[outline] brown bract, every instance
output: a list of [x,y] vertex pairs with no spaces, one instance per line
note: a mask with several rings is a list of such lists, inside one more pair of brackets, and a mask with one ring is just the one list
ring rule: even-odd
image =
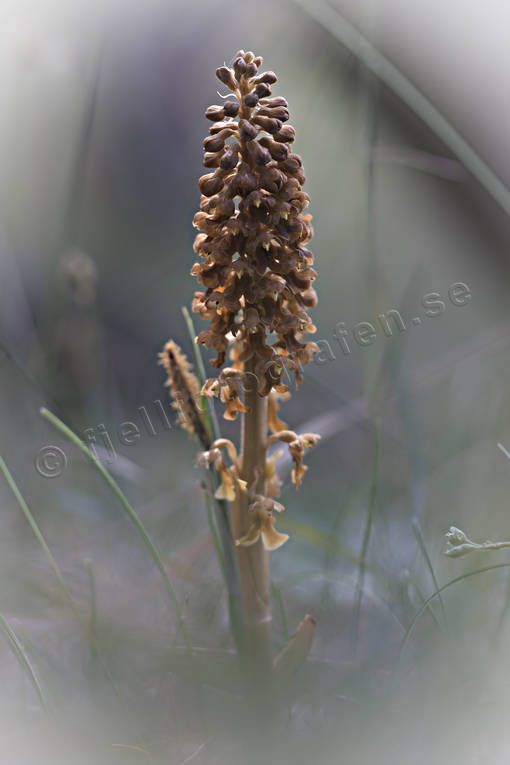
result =
[[[278,80],[273,72],[259,73],[262,58],[239,50],[231,67],[220,67],[215,74],[233,96],[222,104],[209,107],[205,116],[214,122],[204,143],[204,165],[212,170],[200,178],[201,203],[193,223],[198,230],[193,249],[202,258],[191,270],[205,290],[194,295],[193,310],[210,322],[209,327],[198,335],[197,342],[216,350],[217,358],[210,363],[217,367],[223,366],[229,344],[236,342],[236,362],[243,364],[251,359],[259,394],[266,397],[272,390],[283,392],[288,388],[282,381],[284,373],[293,372],[297,384],[302,379],[301,367],[311,361],[318,347],[305,339],[306,333],[316,331],[306,311],[315,305],[313,256],[307,246],[312,236],[311,216],[303,213],[311,200],[302,189],[305,180],[301,158],[290,149],[296,132],[286,123],[289,117],[287,102],[282,97],[271,98],[271,86]],[[227,406],[227,417],[232,418],[241,409],[230,377],[222,383],[222,397]]]

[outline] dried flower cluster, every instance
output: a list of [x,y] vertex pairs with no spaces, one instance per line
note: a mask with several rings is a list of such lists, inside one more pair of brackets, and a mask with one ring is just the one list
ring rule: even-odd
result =
[[[287,122],[289,115],[286,99],[271,96],[271,86],[278,80],[272,71],[258,73],[262,60],[251,52],[237,51],[232,68],[220,67],[215,74],[232,93],[232,98],[208,108],[205,116],[214,122],[204,143],[204,165],[213,170],[198,181],[201,194],[200,212],[194,216],[194,225],[201,232],[196,236],[194,250],[202,259],[191,271],[206,290],[195,294],[193,309],[210,322],[209,328],[199,334],[197,341],[218,352],[212,365],[222,367],[229,344],[233,344],[232,353],[235,370],[250,360],[259,395],[266,396],[273,390],[286,391],[281,375],[290,371],[301,381],[300,367],[310,362],[317,349],[317,344],[303,340],[306,333],[316,331],[306,311],[317,302],[312,285],[317,273],[312,269],[313,256],[307,246],[312,236],[311,216],[302,214],[311,200],[301,188],[305,180],[301,158],[290,150],[296,132]],[[232,419],[242,408],[232,370],[225,370],[220,376],[221,396],[227,405],[227,416]],[[208,381],[209,390],[216,383]]]
[[[232,68],[224,66],[216,70],[217,77],[234,94],[221,106],[209,106],[205,116],[214,122],[204,143],[204,165],[214,170],[200,178],[201,208],[193,220],[199,231],[193,249],[203,260],[191,269],[206,291],[194,293],[193,309],[211,324],[197,338],[197,342],[217,351],[213,366],[223,367],[229,347],[232,365],[222,369],[216,378],[207,379],[201,392],[207,399],[217,395],[225,406],[225,419],[234,420],[240,414],[260,423],[257,400],[265,399],[262,430],[258,429],[259,457],[254,456],[255,443],[238,456],[234,445],[222,438],[199,456],[198,464],[215,466],[222,482],[215,496],[232,501],[234,514],[240,519],[234,539],[238,547],[251,547],[261,539],[266,550],[275,550],[289,538],[274,529],[274,513],[285,509],[273,498],[279,494],[280,483],[275,464],[282,451],[267,455],[268,448],[277,441],[287,444],[294,466],[291,479],[299,487],[306,469],[303,463],[304,449],[315,445],[319,437],[315,434],[296,435],[277,415],[280,400],[289,396],[281,377],[293,371],[297,385],[302,379],[301,366],[310,362],[318,346],[305,340],[306,333],[316,331],[306,311],[315,304],[313,256],[307,247],[312,235],[311,216],[303,214],[310,201],[302,186],[305,180],[300,157],[290,150],[296,131],[286,123],[289,117],[287,101],[271,95],[271,86],[278,80],[273,72],[258,73],[262,60],[251,52],[237,51]],[[227,448],[232,464],[226,465],[221,449]]]
[[170,388],[173,408],[177,410],[179,423],[188,432],[194,434],[198,437],[204,449],[210,449],[210,439],[202,418],[200,408],[200,390],[198,380],[191,370],[191,366],[182,350],[173,340],[169,340],[159,355],[160,364],[164,367],[167,373],[166,385]]
[[[273,72],[258,73],[262,60],[251,52],[237,51],[232,67],[219,67],[217,77],[232,93],[221,106],[209,106],[205,116],[213,122],[204,144],[204,165],[212,170],[200,179],[201,203],[193,223],[199,231],[193,248],[201,259],[191,270],[205,290],[194,295],[193,310],[210,324],[195,340],[218,353],[212,363],[219,372],[200,387],[179,347],[170,340],[160,357],[167,371],[170,390],[183,427],[197,435],[203,447],[196,464],[214,471],[214,500],[229,503],[227,541],[235,544],[248,653],[258,668],[271,666],[271,629],[269,553],[286,543],[288,535],[275,529],[275,516],[285,509],[276,499],[282,486],[275,464],[283,453],[275,444],[287,447],[293,464],[292,481],[299,487],[305,472],[304,451],[317,443],[319,436],[313,433],[297,434],[278,416],[280,402],[291,396],[283,379],[294,376],[296,386],[302,379],[301,367],[311,361],[318,345],[306,340],[307,333],[316,331],[306,311],[315,305],[313,256],[307,246],[312,236],[311,216],[303,213],[311,200],[302,189],[305,179],[300,157],[291,151],[296,131],[286,123],[289,117],[286,99],[272,96],[271,87],[277,79]],[[242,419],[240,450],[228,439],[212,436],[212,408],[206,424],[200,401],[218,396],[225,407],[224,417],[228,420]],[[314,622],[309,617],[303,625],[305,655],[313,636]]]

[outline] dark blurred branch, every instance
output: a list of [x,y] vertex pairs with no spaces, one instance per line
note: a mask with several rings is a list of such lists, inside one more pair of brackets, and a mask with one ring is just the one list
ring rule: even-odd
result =
[[335,8],[324,0],[294,0],[307,14],[313,18],[354,55],[404,102],[452,151],[507,215],[510,215],[510,191],[476,151],[465,140],[453,126],[419,90],[387,59],[376,49],[374,45]]

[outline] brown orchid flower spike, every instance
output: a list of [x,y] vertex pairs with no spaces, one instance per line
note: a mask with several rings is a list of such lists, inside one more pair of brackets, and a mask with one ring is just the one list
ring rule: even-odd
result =
[[230,520],[240,576],[247,650],[259,666],[272,665],[269,569],[269,554],[282,546],[289,537],[275,528],[276,515],[285,509],[275,500],[280,488],[276,462],[282,451],[267,451],[276,441],[288,448],[294,465],[291,479],[299,487],[306,469],[302,462],[305,449],[315,445],[320,436],[313,434],[296,435],[277,415],[280,401],[287,399],[290,380],[296,389],[302,378],[302,367],[311,361],[318,346],[305,337],[316,330],[307,312],[315,305],[313,253],[307,248],[313,233],[310,214],[304,213],[311,200],[303,190],[305,179],[301,157],[292,151],[296,131],[290,126],[287,100],[271,95],[277,76],[271,71],[259,72],[263,59],[241,49],[234,57],[232,67],[221,66],[215,74],[230,94],[221,105],[210,106],[204,114],[212,123],[204,143],[204,165],[209,171],[199,179],[200,209],[192,220],[198,232],[193,247],[200,260],[190,270],[204,289],[195,293],[192,309],[210,324],[196,337],[196,342],[217,353],[211,363],[219,373],[205,382],[200,394],[207,398],[218,397],[225,406],[224,417],[229,420],[242,419],[239,455],[231,442],[221,438],[198,456],[199,464],[215,466],[222,478],[217,496],[230,500]]

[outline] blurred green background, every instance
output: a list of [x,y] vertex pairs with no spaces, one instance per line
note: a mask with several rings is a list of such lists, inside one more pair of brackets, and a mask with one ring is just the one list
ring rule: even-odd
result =
[[[510,538],[510,464],[496,444],[510,448],[508,219],[504,212],[455,151],[321,22],[318,8],[285,1],[115,4],[6,3],[0,41],[0,233],[1,453],[18,484],[102,652],[96,657],[5,481],[1,479],[0,610],[25,649],[51,707],[49,720],[7,639],[1,644],[0,749],[8,763],[93,762],[243,763],[236,718],[239,703],[223,582],[210,537],[199,474],[193,465],[197,445],[175,424],[157,354],[170,336],[192,356],[180,306],[190,304],[196,285],[189,272],[194,260],[192,218],[198,207],[206,106],[219,100],[214,72],[240,48],[251,49],[280,77],[274,92],[287,98],[311,197],[319,303],[313,314],[322,353],[305,371],[305,383],[281,413],[293,429],[322,432],[323,440],[307,457],[308,473],[298,493],[286,478],[281,498],[287,510],[279,525],[292,540],[272,556],[275,652],[307,612],[319,622],[312,653],[283,706],[286,722],[274,762],[379,763],[507,762],[506,720],[510,629],[506,618],[508,568],[483,573],[447,588],[420,617],[401,654],[402,639],[426,597],[457,576],[508,560],[504,552],[450,559],[443,556],[445,531],[454,523],[476,540]],[[92,428],[102,458],[132,502],[161,552],[201,660],[199,676],[189,676],[176,619],[159,574],[117,501],[91,464],[38,414],[41,405],[50,408],[81,436]],[[59,446],[68,460],[56,477],[43,477],[37,458],[47,445]],[[126,419],[138,423],[143,433],[136,445],[122,446],[117,429]],[[356,324],[371,322],[377,338],[365,348],[355,340]],[[406,327],[385,333],[378,315],[397,310]],[[457,282],[469,289],[470,299],[457,306],[448,291]],[[173,423],[168,431],[158,416],[159,400]],[[150,413],[156,433],[145,432],[142,407]],[[338,328],[346,329],[349,352],[339,342]],[[236,424],[225,423],[224,434],[237,438]],[[374,471],[377,429],[380,443],[379,463]]]

